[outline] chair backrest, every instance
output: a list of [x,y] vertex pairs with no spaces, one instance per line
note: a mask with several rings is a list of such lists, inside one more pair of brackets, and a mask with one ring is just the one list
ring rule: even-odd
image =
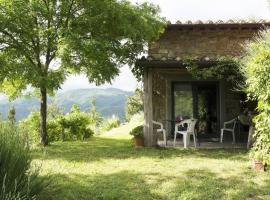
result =
[[239,118],[235,118],[231,120],[223,123],[225,124],[223,125],[224,127],[225,129],[227,125],[232,125],[231,128],[233,131],[235,129],[238,119]]
[[238,118],[235,118],[233,125],[233,131],[235,129]]
[[187,119],[182,121],[175,126],[179,127],[177,126],[184,126],[182,125],[187,124],[187,132],[191,132],[194,133],[195,131],[195,127],[198,120],[196,119]]
[[190,132],[194,133],[195,132],[195,128],[197,121],[197,119],[188,119],[187,121],[186,119],[188,126],[187,127],[187,131]]

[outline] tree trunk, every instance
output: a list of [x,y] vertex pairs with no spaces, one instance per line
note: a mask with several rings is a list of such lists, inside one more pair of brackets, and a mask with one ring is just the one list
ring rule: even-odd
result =
[[40,113],[41,120],[40,127],[40,143],[44,146],[48,145],[48,141],[47,128],[47,92],[46,88],[40,88],[41,96]]

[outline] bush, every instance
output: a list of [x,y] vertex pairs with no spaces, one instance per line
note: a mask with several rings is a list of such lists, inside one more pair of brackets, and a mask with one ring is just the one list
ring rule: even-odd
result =
[[31,164],[32,158],[30,152],[28,141],[28,136],[15,126],[12,126],[7,123],[0,122],[0,184],[1,188],[0,199],[9,200],[13,200],[17,199],[26,200],[34,199],[41,191],[44,185],[43,180],[37,177],[38,171],[31,169]]
[[121,123],[118,117],[114,117],[104,120],[103,124],[102,125],[102,131],[108,131],[114,128],[115,128],[119,127]]
[[136,127],[130,131],[130,135],[134,136],[134,138],[144,138],[143,127],[143,125],[141,125]]
[[[71,112],[65,115],[58,114],[53,117],[48,118],[47,122],[47,126],[48,138],[50,142],[54,141],[67,140],[73,140],[86,139],[92,136],[94,133],[90,126],[92,121],[90,114],[83,112],[81,112],[78,106],[74,105],[71,110]],[[22,130],[25,130],[30,133],[30,138],[31,144],[37,143],[39,142],[40,118],[39,112],[34,111],[30,113],[30,114],[25,120],[21,121],[19,125]]]
[[269,85],[270,79],[269,73],[270,75],[270,30],[265,30],[260,33],[260,36],[255,39],[255,40],[248,43],[245,48],[245,55],[243,59],[243,63],[242,72],[246,79],[245,89],[247,93],[249,98],[258,102],[257,111],[260,113],[254,118],[255,126],[255,135],[254,133],[255,142],[253,146],[254,155],[259,155],[260,159],[265,163],[269,165],[270,163],[270,136],[269,132],[270,112],[270,89]]
[[57,119],[53,120],[48,120],[47,123],[47,129],[49,142],[55,141],[59,141],[64,139],[63,136],[63,131],[64,131],[62,126],[60,122],[60,119]]
[[38,143],[40,138],[39,134],[40,126],[40,116],[39,112],[35,111],[32,111],[27,118],[23,120],[19,123],[19,128],[23,130],[29,134],[29,140],[30,144],[34,144]]
[[81,112],[78,106],[74,105],[72,108],[70,113],[66,115],[65,116],[62,121],[62,125],[65,130],[65,137],[67,136],[68,138],[73,140],[84,139],[88,138],[94,134],[94,133],[89,126],[91,123],[91,119],[87,113]]

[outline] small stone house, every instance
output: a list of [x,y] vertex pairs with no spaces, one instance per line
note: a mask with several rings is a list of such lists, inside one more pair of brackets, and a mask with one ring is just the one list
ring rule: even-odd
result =
[[227,56],[236,57],[241,56],[242,46],[245,41],[250,40],[262,29],[270,25],[270,22],[260,21],[236,21],[230,20],[226,22],[220,21],[215,22],[209,21],[204,23],[200,21],[194,22],[189,21],[184,23],[168,24],[165,31],[155,43],[149,45],[148,57],[138,60],[138,64],[144,69],[144,75],[143,79],[145,99],[144,98],[145,125],[144,129],[145,141],[145,146],[152,146],[156,145],[156,135],[153,128],[152,120],[162,122],[165,126],[168,138],[172,137],[174,124],[175,120],[179,117],[184,117],[189,118],[193,117],[199,119],[201,131],[213,137],[219,137],[219,131],[224,121],[227,121],[237,116],[242,112],[241,107],[242,94],[234,90],[232,84],[225,80],[216,79],[215,77],[202,80],[198,80],[191,75],[186,68],[183,61],[185,57],[192,59],[197,63],[199,67],[207,67],[218,58]]

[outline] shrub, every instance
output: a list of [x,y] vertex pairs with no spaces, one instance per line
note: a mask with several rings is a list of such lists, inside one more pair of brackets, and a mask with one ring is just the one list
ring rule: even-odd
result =
[[[61,114],[53,115],[52,114],[49,116],[55,116],[48,118],[47,123],[47,128],[49,141],[71,140],[86,139],[92,136],[94,133],[90,126],[92,122],[91,116],[87,113],[81,112],[78,106],[74,105],[71,110],[71,112],[65,115]],[[25,120],[21,121],[19,125],[22,130],[25,130],[30,133],[30,138],[31,144],[38,143],[39,141],[40,120],[40,116],[38,112],[35,111],[30,113],[30,114]]]
[[73,139],[84,139],[88,138],[94,134],[94,133],[89,127],[90,123],[91,125],[91,120],[88,114],[80,111],[81,110],[75,104],[72,108],[70,113],[65,116],[62,122],[63,127],[65,130],[65,137],[68,136],[68,138]]
[[47,126],[48,136],[49,142],[55,141],[59,141],[64,139],[63,136],[63,128],[60,122],[60,119],[55,119],[53,120],[48,120],[47,122]]
[[270,90],[269,86],[270,78],[270,59],[269,61],[270,53],[270,30],[264,30],[260,34],[255,40],[248,43],[245,48],[245,55],[243,59],[243,63],[242,72],[246,79],[245,89],[250,99],[258,101],[257,110],[260,113],[254,118],[255,126],[255,135],[254,133],[255,142],[253,146],[253,151],[257,153],[253,155],[260,155],[260,160],[269,165],[270,163],[270,136],[269,132],[270,112]]
[[130,131],[130,135],[134,136],[134,138],[144,138],[143,127],[143,125],[141,125],[136,127]]
[[0,186],[1,188],[0,199],[8,200],[12,200],[19,199],[26,200],[34,199],[41,191],[44,185],[43,180],[37,177],[38,171],[31,168],[31,164],[32,158],[30,152],[29,145],[27,140],[28,136],[15,126],[11,126],[7,123],[0,122]]
[[115,128],[119,127],[121,123],[118,117],[114,117],[104,120],[103,124],[102,125],[102,131],[108,131],[114,128]]
[[32,144],[38,143],[40,138],[39,136],[40,124],[40,116],[39,112],[35,111],[34,111],[30,113],[28,117],[20,122],[19,125],[20,129],[24,130],[25,131],[29,134],[29,142]]

